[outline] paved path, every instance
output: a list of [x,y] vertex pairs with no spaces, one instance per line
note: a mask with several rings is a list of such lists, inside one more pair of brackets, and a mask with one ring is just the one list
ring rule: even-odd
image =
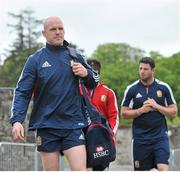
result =
[[110,171],[133,171],[132,166],[130,165],[116,165],[112,164],[114,165],[110,165],[109,170]]
[[[132,166],[130,165],[110,165],[109,170],[105,170],[108,171],[133,171],[132,168]],[[70,170],[69,167],[64,167],[66,168],[62,171],[69,171]]]

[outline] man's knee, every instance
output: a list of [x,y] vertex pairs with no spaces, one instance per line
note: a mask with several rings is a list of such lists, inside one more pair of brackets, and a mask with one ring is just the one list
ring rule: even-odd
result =
[[166,164],[157,164],[158,171],[168,171],[168,165]]
[[71,169],[71,170],[76,171],[86,171],[86,154],[85,145],[78,145],[80,146],[76,146],[62,152],[64,153],[64,154],[67,158],[69,162]]
[[43,166],[43,170],[48,171],[58,171],[59,169],[59,152],[53,152],[49,153],[45,152],[41,152],[41,157]]

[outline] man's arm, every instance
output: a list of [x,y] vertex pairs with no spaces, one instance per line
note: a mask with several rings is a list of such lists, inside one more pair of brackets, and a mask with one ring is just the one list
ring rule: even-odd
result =
[[169,117],[173,118],[176,117],[178,109],[177,111],[177,108],[176,101],[175,101],[172,90],[168,84],[164,83],[163,82],[164,87],[163,92],[164,90],[165,100],[165,106],[163,105],[158,104],[154,99],[150,98],[144,102],[144,104],[151,107],[155,109],[166,116]]
[[107,111],[108,118],[107,116],[108,122],[113,131],[114,135],[116,135],[118,129],[119,123],[119,114],[117,101],[116,96],[113,90],[109,90],[109,93],[107,99],[108,97],[107,107],[108,113]]
[[35,80],[35,65],[34,61],[31,60],[33,59],[28,59],[23,69],[20,77],[18,81],[16,89],[15,89],[13,98],[11,114],[10,121],[13,127],[12,130],[13,139],[19,141],[24,141],[24,129],[22,125],[23,121],[24,121],[29,103],[31,98],[33,87]]
[[144,105],[140,108],[136,109],[134,109],[124,106],[121,107],[121,115],[126,119],[132,119],[136,118],[141,115],[145,113],[149,112],[153,110],[152,108],[146,105]]
[[154,99],[150,99],[150,98],[144,102],[144,104],[151,107],[155,109],[163,114],[168,117],[176,117],[177,113],[177,105],[175,104],[173,104],[166,106],[159,105]]
[[138,117],[139,116],[152,110],[152,108],[146,105],[143,105],[142,107],[135,109],[133,109],[133,101],[134,93],[130,86],[128,86],[125,91],[124,94],[124,95],[121,106],[121,115],[126,119],[133,119]]
[[13,99],[11,112],[10,123],[12,124],[16,122],[18,122],[23,123],[23,122],[25,118],[29,103],[31,98],[34,85],[36,78],[36,69],[34,60],[31,58],[29,58],[26,63],[22,71],[18,81],[17,83],[16,90],[15,88]]

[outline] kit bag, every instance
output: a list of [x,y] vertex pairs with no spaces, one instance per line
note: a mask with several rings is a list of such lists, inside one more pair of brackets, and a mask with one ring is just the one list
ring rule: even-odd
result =
[[84,85],[81,81],[82,91],[83,89],[84,104],[84,108],[86,112],[87,117],[89,120],[89,124],[84,133],[85,133],[86,142],[87,158],[87,166],[89,167],[93,167],[98,166],[103,164],[108,166],[110,162],[114,161],[116,157],[116,151],[115,142],[112,130],[109,126],[108,122],[104,116],[100,114],[100,113],[94,106],[89,103],[85,89]]
[[[107,165],[108,166],[110,162],[114,161],[116,157],[116,149],[115,144],[114,135],[111,128],[110,128],[107,120],[89,101],[86,92],[84,82],[80,77],[80,82],[83,93],[83,99],[82,104],[84,113],[88,121],[89,126],[84,129],[84,133],[86,141],[87,161],[87,166],[92,168],[93,167],[100,165]],[[71,48],[68,47],[69,51],[70,54],[73,59],[77,59],[77,53],[75,49]]]

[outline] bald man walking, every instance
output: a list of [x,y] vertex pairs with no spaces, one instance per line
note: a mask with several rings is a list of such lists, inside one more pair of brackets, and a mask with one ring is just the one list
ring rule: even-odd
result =
[[94,88],[97,84],[98,80],[98,76],[85,61],[81,54],[77,54],[77,61],[72,64],[71,62],[72,58],[70,55],[68,47],[68,43],[64,38],[65,33],[63,23],[59,17],[49,17],[44,22],[44,30],[41,32],[46,39],[46,46],[30,56],[26,62],[19,79],[14,94],[12,106],[12,112],[10,120],[12,125],[12,135],[14,140],[19,141],[24,141],[25,138],[23,125],[22,124],[25,118],[27,110],[31,98],[33,95],[33,107],[29,123],[29,130],[36,130],[36,137],[37,149],[41,154],[42,161],[44,170],[49,171],[56,171],[60,170],[59,163],[59,159],[60,155],[65,155],[69,162],[71,170],[75,171],[86,170],[86,158],[85,141],[82,129],[87,126],[87,121],[85,116],[83,115],[81,107],[81,98],[79,90],[79,77],[83,79],[85,84],[89,88]]

